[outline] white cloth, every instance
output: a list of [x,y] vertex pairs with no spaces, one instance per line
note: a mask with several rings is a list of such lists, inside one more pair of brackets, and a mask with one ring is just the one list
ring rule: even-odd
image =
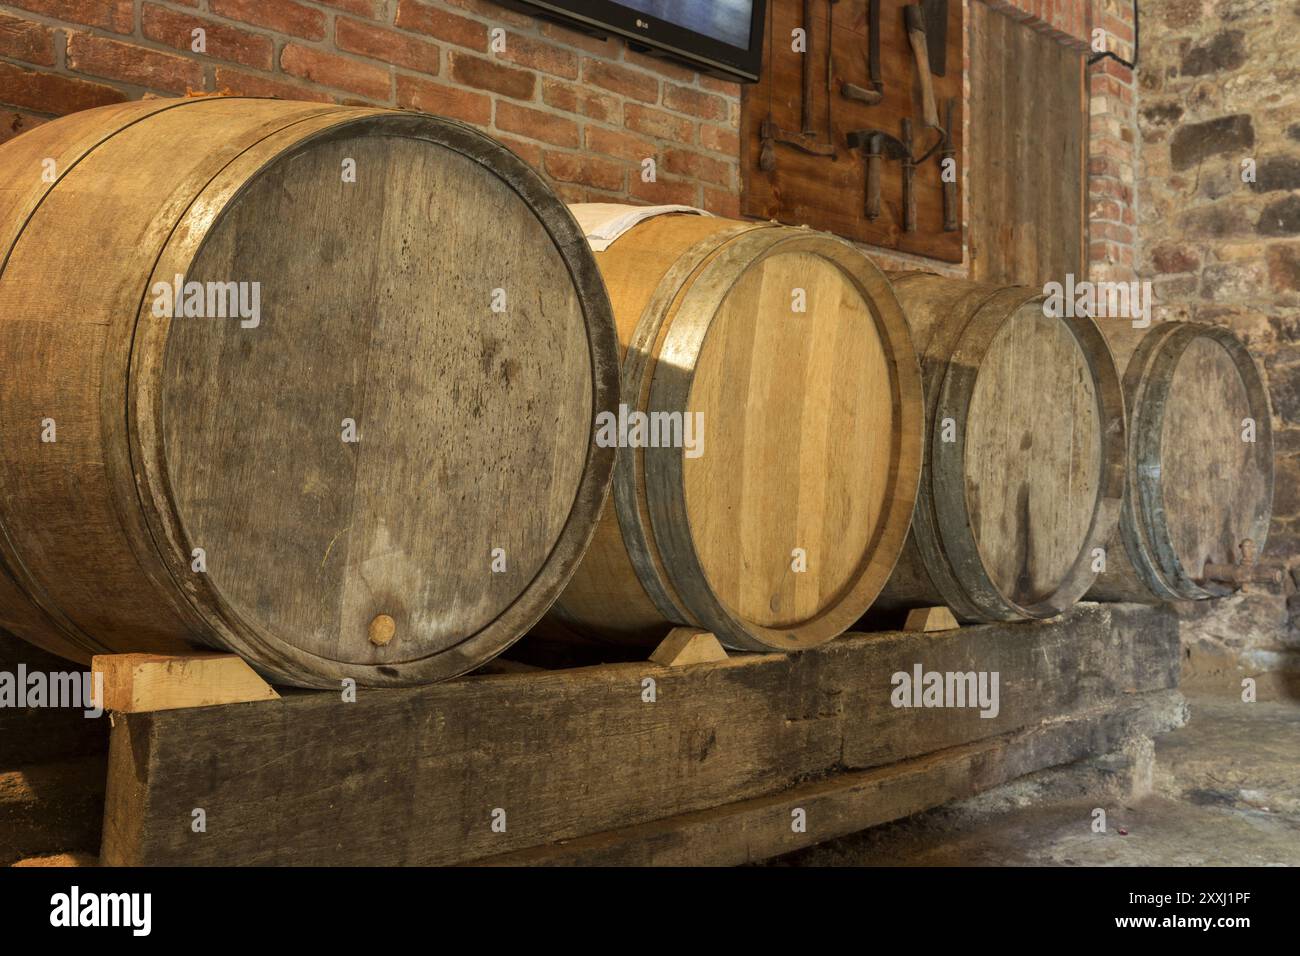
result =
[[568,207],[582,229],[593,251],[600,252],[606,249],[624,233],[637,224],[649,218],[668,213],[688,213],[708,216],[712,214],[701,209],[685,205],[640,206],[608,203],[576,203]]

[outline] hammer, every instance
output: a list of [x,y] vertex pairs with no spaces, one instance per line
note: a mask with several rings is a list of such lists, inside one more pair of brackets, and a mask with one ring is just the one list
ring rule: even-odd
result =
[[[862,129],[848,132],[847,139],[849,148],[862,148],[866,157],[866,168],[864,214],[867,219],[872,220],[879,218],[881,211],[881,163],[884,158],[904,160],[905,193],[910,193],[910,184],[905,181],[910,175],[911,156],[910,151],[899,138],[879,129]],[[905,231],[915,229],[914,214],[911,229],[905,224]]]

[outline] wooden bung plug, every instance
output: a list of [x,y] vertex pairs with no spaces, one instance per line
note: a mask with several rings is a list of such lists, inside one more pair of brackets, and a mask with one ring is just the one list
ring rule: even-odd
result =
[[386,614],[379,614],[369,623],[368,634],[370,642],[377,646],[385,646],[392,640],[395,634],[396,627],[394,619]]

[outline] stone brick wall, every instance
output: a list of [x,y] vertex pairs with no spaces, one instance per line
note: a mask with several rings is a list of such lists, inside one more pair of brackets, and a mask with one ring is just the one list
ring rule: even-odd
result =
[[[1294,0],[1143,0],[1139,84],[1141,155],[1138,228],[1141,276],[1153,280],[1159,319],[1187,319],[1226,325],[1244,336],[1263,365],[1271,396],[1277,440],[1277,476],[1274,516],[1266,556],[1287,560],[1298,578],[1297,551],[1300,540],[1300,248],[1300,5]],[[1284,593],[1258,592],[1187,610],[1185,633],[1191,676],[1224,683],[1241,673],[1274,672],[1274,681],[1300,676],[1300,604],[1290,575]],[[1253,163],[1254,182],[1242,181]]]
[[[630,51],[619,40],[600,41],[481,0],[15,0],[0,4],[0,141],[56,115],[123,100],[206,91],[404,107],[456,117],[487,130],[541,171],[566,201],[681,202],[737,216],[739,185],[739,86]],[[641,160],[656,159],[655,182],[642,181]],[[194,29],[203,29],[205,52],[195,52]],[[492,29],[503,29],[504,48],[494,48]]]

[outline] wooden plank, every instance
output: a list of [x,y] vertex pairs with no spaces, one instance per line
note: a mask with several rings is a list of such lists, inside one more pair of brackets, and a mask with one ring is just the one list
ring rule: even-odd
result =
[[[779,792],[825,773],[865,769],[997,736],[1136,693],[1176,687],[1179,663],[1176,619],[1168,609],[1082,605],[1057,621],[971,627],[936,635],[896,633],[852,635],[798,655],[748,655],[682,669],[634,662],[538,674],[474,677],[422,688],[362,691],[353,704],[332,693],[294,693],[277,701],[119,716],[113,730],[102,858],[111,864],[441,864],[462,862]],[[976,709],[892,707],[893,675],[921,665],[927,671],[998,671],[1000,704],[995,716],[981,717]],[[192,833],[192,813],[203,808],[208,831]],[[494,810],[505,810],[505,832],[493,830]]]
[[[773,795],[482,860],[477,865],[690,866],[752,863],[852,833],[975,794],[1040,769],[1115,750],[1128,734],[1162,732],[1182,724],[1185,702],[1177,690],[1147,693],[1112,710],[1101,710],[871,770],[839,774]],[[792,814],[798,809],[804,812],[805,829],[795,830]]]
[[[925,153],[937,133],[925,127],[913,95],[919,84],[902,11],[912,0],[881,0],[881,63],[885,97],[878,105],[867,105],[844,98],[839,92],[841,81],[870,88],[867,72],[867,0],[838,0],[834,4],[834,71],[831,130],[828,135],[827,48],[829,2],[822,0],[811,5],[814,140],[835,144],[836,158],[810,155],[777,143],[774,171],[759,170],[760,126],[769,116],[784,130],[800,129],[800,97],[803,57],[791,49],[791,31],[802,23],[802,0],[772,0],[769,5],[770,47],[765,47],[761,80],[742,88],[741,144],[742,208],[744,215],[825,230],[856,241],[953,262],[962,262],[962,229],[952,232],[942,231],[942,184],[937,153],[916,169],[917,231],[902,232],[902,170],[899,161],[884,161],[881,172],[882,215],[873,221],[864,217],[865,159],[860,150],[847,149],[847,135],[850,130],[876,128],[898,137],[903,117],[913,118],[916,156]],[[948,97],[956,97],[952,135],[960,168],[963,155],[963,52],[964,2],[952,0],[948,3],[947,66],[944,77],[931,77],[942,123]],[[960,210],[965,185],[959,175],[957,203]]]
[[1062,281],[1068,272],[1081,279],[1087,275],[1086,152],[1089,120],[1082,53],[1013,20],[984,3],[971,3],[970,196],[970,244],[972,279],[1041,287],[1047,280]]
[[910,610],[903,626],[903,631],[914,632],[932,632],[956,629],[959,625],[951,610],[946,607],[939,606],[935,607],[915,608]]
[[105,709],[123,713],[133,713],[195,707],[206,707],[260,700],[278,699],[279,695],[241,658],[233,654],[211,653],[196,653],[188,655],[119,654],[94,656],[91,671],[103,674],[104,699],[101,703]]
[[90,854],[84,853],[65,853],[45,856],[37,856],[24,858],[12,864],[15,867],[54,867],[58,868],[81,867],[94,867],[99,865],[98,858]]
[[652,662],[666,666],[681,666],[726,660],[728,655],[715,636],[708,632],[693,628],[679,627],[672,629],[664,639],[648,657]]

